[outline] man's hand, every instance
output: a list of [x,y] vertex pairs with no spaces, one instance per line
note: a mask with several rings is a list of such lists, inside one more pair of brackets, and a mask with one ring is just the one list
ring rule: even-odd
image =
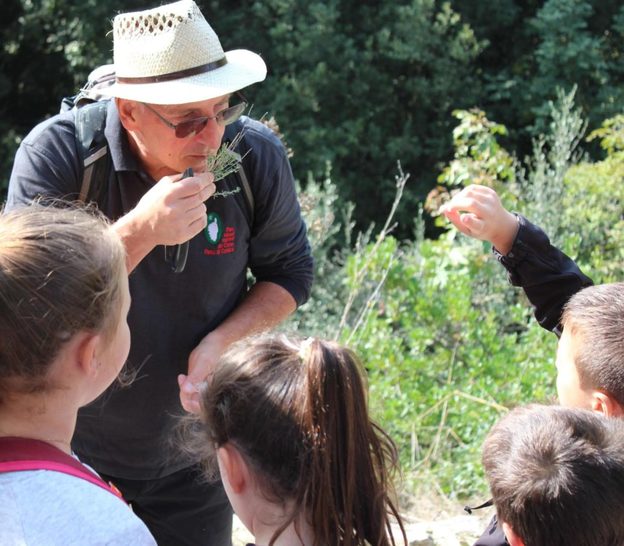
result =
[[200,413],[200,404],[198,388],[202,382],[209,381],[221,356],[231,344],[251,334],[267,330],[278,324],[296,309],[296,303],[291,294],[284,288],[274,283],[267,281],[258,281],[251,289],[247,296],[217,328],[209,333],[190,354],[188,368],[188,375],[182,374],[178,376],[181,404],[187,412]]
[[212,173],[202,173],[180,180],[181,175],[164,177],[143,196],[135,208],[115,223],[114,228],[120,235],[126,248],[128,271],[131,271],[156,245],[172,245],[184,243],[205,228],[207,219],[205,202],[216,190]]
[[197,414],[200,412],[199,385],[203,382],[209,380],[215,369],[217,363],[222,353],[226,348],[219,339],[217,330],[206,336],[196,348],[191,353],[189,357],[188,371],[188,375],[181,374],[177,377],[180,389],[180,398],[182,406],[186,411]]
[[452,198],[449,202],[442,206],[440,210],[456,227],[461,232],[476,239],[489,241],[501,254],[506,255],[512,248],[519,227],[517,217],[504,208],[497,193],[489,187],[477,185],[469,185]]
[[164,177],[145,194],[132,212],[135,217],[139,218],[144,231],[143,235],[151,240],[154,246],[159,244],[166,245],[175,245],[187,241],[202,230],[206,224],[206,207],[204,203],[215,191],[214,176],[210,173],[202,173],[195,176],[180,180],[181,175],[170,177]]

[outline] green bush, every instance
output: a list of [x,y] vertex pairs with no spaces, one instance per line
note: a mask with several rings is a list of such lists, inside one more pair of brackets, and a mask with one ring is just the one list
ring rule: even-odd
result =
[[[436,241],[424,238],[422,211],[416,215],[414,240],[401,242],[392,236],[392,214],[384,226],[355,237],[349,214],[340,211],[341,204],[328,172],[322,185],[310,180],[303,197],[311,235],[316,244],[318,278],[311,303],[300,311],[294,324],[303,332],[338,338],[358,351],[369,373],[371,413],[399,444],[407,494],[423,479],[432,482],[448,496],[462,498],[486,494],[480,463],[480,446],[490,427],[510,407],[531,401],[554,402],[556,337],[537,326],[523,293],[509,285],[501,267],[491,255],[489,245],[467,238],[448,228]],[[597,162],[587,161],[579,149],[585,125],[574,105],[574,93],[559,93],[557,102],[551,105],[549,132],[535,140],[533,156],[521,162],[499,144],[506,128],[490,121],[478,110],[457,112],[458,126],[453,132],[456,154],[439,179],[451,191],[476,180],[495,186],[508,206],[546,225],[559,245],[583,264],[599,281],[614,280],[624,264],[619,244],[624,227],[621,216],[624,145],[623,117],[611,119],[589,137],[601,140],[607,157]],[[408,177],[399,170],[396,180],[397,189],[396,206]],[[337,249],[335,235],[344,229],[351,244]]]

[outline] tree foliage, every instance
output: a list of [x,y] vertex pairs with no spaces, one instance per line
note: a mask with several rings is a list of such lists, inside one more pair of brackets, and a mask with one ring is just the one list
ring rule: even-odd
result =
[[[480,446],[491,425],[510,407],[527,402],[550,402],[556,400],[554,361],[557,337],[539,328],[521,291],[509,285],[503,270],[492,256],[489,244],[469,239],[448,226],[436,240],[424,238],[423,223],[419,219],[413,240],[401,242],[382,230],[369,229],[336,254],[332,239],[317,239],[316,260],[323,277],[314,289],[313,304],[300,310],[291,326],[347,342],[361,355],[369,373],[371,407],[375,416],[398,443],[405,473],[412,485],[403,485],[408,491],[421,480],[433,481],[453,498],[486,495],[480,461]],[[560,92],[550,108],[546,134],[536,136],[532,155],[521,161],[500,142],[508,136],[507,129],[478,110],[455,112],[454,157],[442,170],[440,180],[452,189],[478,181],[495,187],[506,206],[548,226],[548,234],[597,282],[620,280],[624,264],[624,223],[620,206],[624,199],[624,121],[620,115],[606,121],[585,139],[586,124],[573,100],[574,94]],[[307,185],[323,208],[312,206],[316,219],[329,203],[318,196],[332,196],[330,222],[334,235],[342,218],[331,178],[327,176],[322,185],[330,190],[318,192],[319,185],[312,181]],[[597,140],[607,156],[594,162],[580,149]],[[319,222],[310,221],[313,234]],[[346,231],[353,231],[347,220]]]
[[[340,200],[357,203],[355,218],[361,228],[371,220],[380,223],[394,196],[392,177],[397,160],[412,174],[398,213],[401,237],[410,235],[415,210],[436,183],[437,171],[452,157],[453,110],[477,108],[509,129],[509,144],[523,155],[530,153],[534,136],[546,130],[550,102],[556,98],[556,89],[577,89],[577,102],[592,129],[619,112],[623,103],[624,79],[621,45],[624,34],[624,8],[617,0],[478,1],[403,0],[378,2],[347,0],[236,0],[232,2],[197,0],[200,7],[216,29],[226,49],[244,47],[260,52],[270,66],[267,81],[248,90],[258,117],[266,112],[275,116],[294,152],[293,165],[300,182],[323,177],[329,162]],[[151,7],[154,0],[9,0],[3,4],[0,82],[2,141],[0,145],[0,173],[6,182],[17,143],[35,123],[57,111],[60,97],[73,94],[93,67],[112,60],[111,21],[116,12]],[[598,147],[588,151],[599,155]]]

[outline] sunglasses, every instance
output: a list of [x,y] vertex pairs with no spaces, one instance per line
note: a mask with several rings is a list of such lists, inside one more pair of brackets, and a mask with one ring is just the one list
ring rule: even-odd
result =
[[168,120],[146,102],[142,104],[153,113],[167,126],[175,131],[176,138],[185,138],[200,133],[206,126],[209,121],[214,119],[219,126],[226,126],[238,120],[244,111],[248,104],[245,98],[241,93],[237,93],[238,98],[241,102],[220,111],[214,116],[210,117],[200,117],[192,119],[175,124]]

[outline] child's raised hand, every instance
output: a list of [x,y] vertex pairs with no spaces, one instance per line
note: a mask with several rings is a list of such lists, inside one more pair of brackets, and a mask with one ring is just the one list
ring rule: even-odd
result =
[[459,192],[447,203],[441,207],[440,212],[446,216],[460,232],[477,239],[489,241],[501,254],[507,254],[511,249],[518,230],[518,224],[517,217],[504,208],[497,193],[492,189],[486,186],[476,185],[470,185]]

